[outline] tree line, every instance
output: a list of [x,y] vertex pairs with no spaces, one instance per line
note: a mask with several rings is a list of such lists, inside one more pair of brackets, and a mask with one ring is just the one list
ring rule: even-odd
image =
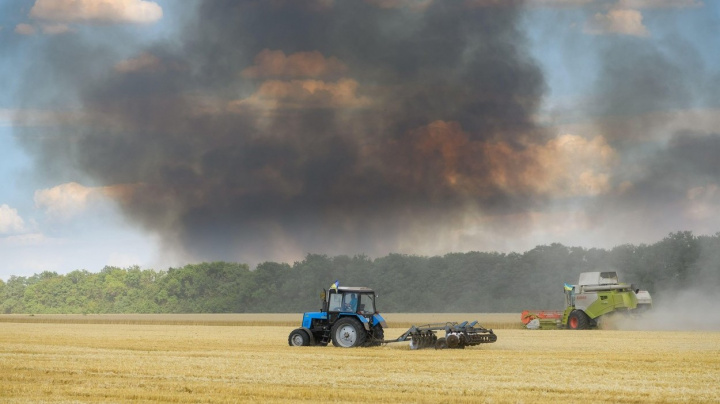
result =
[[46,271],[29,277],[11,276],[7,282],[0,280],[0,313],[234,313],[257,312],[300,312],[320,309],[320,292],[337,279],[341,285],[372,287],[378,295],[377,308],[385,312],[513,312],[525,309],[563,309],[563,283],[576,283],[580,272],[614,270],[618,272],[621,280],[650,291],[656,303],[675,289],[700,288],[715,291],[720,284],[720,233],[710,236],[696,236],[687,231],[672,233],[655,244],[622,245],[609,249],[570,247],[559,244],[543,245],[523,253],[470,252],[428,257],[424,256],[393,254],[373,259],[366,256],[333,256],[309,254],[301,261],[292,263],[263,262],[252,271],[247,264],[224,262],[199,263],[165,270],[107,267],[96,273],[78,269],[63,275]]

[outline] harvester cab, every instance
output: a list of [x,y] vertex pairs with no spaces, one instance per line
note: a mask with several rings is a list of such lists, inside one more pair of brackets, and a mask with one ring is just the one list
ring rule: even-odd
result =
[[596,328],[603,317],[612,313],[639,313],[648,309],[652,306],[652,299],[648,291],[639,290],[633,285],[619,282],[617,272],[591,272],[581,273],[577,285],[565,284],[565,311],[524,311],[521,315],[522,320],[528,328],[557,328],[580,329]]

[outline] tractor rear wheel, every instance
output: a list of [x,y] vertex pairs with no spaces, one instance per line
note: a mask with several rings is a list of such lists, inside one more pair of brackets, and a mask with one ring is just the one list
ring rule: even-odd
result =
[[335,322],[331,329],[331,334],[333,345],[337,347],[349,348],[362,346],[365,342],[367,335],[367,333],[363,326],[357,319],[350,317],[344,317]]
[[588,329],[590,324],[590,320],[586,313],[581,310],[573,310],[570,314],[568,320],[568,328],[576,330]]
[[290,346],[306,346],[310,345],[310,338],[306,331],[302,329],[294,329],[290,334],[288,338],[288,342]]
[[366,342],[365,346],[367,347],[380,346],[384,338],[384,331],[381,325],[377,324],[371,328],[371,335]]

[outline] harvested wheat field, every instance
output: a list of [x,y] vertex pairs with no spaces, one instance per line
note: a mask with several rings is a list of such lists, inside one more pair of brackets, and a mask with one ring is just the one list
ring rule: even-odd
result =
[[[211,325],[102,323],[98,324],[62,323],[57,316],[53,322],[12,322],[5,317],[0,327],[0,401],[13,403],[34,402],[158,402],[188,403],[245,402],[524,402],[720,402],[720,332],[564,331],[532,331],[517,329],[497,329],[498,342],[462,350],[410,350],[407,342],[373,348],[289,347],[286,336],[295,327],[282,325],[240,325]],[[392,328],[386,331],[387,338],[399,336],[406,329]],[[424,315],[396,315],[409,322]],[[427,315],[428,322],[436,321],[434,315]],[[258,319],[248,316],[248,324]]]

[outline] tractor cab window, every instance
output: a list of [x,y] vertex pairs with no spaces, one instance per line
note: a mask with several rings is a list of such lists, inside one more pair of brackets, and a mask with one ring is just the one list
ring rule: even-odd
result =
[[374,298],[374,294],[351,292],[344,292],[339,293],[331,293],[329,298],[328,311],[341,312],[348,312],[366,314],[373,314],[375,311]]
[[329,311],[356,312],[358,305],[358,294],[356,293],[346,292],[348,293],[336,293],[330,295],[329,304]]
[[361,294],[360,297],[358,309],[356,310],[364,314],[371,314],[375,313],[374,300],[374,295],[370,294]]
[[329,311],[341,311],[343,302],[342,301],[343,296],[344,295],[335,293],[330,295],[329,304]]
[[357,293],[346,293],[343,297],[342,311],[351,312],[357,312],[358,302],[358,297]]

